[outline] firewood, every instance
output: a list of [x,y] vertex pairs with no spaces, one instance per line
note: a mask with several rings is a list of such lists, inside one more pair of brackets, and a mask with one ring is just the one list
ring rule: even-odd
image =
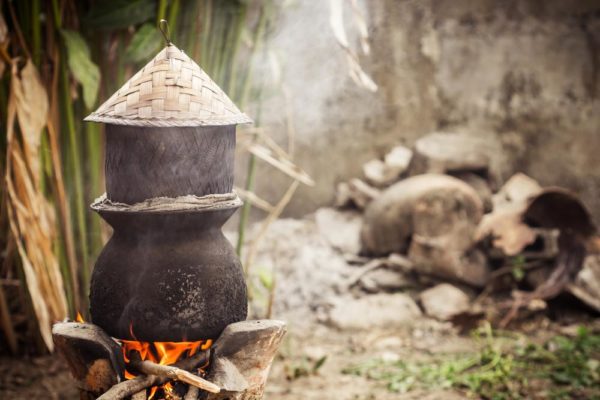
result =
[[134,394],[131,398],[131,400],[146,400],[147,398],[146,393],[146,389],[144,389]]
[[188,390],[184,398],[184,400],[198,400],[199,393],[199,389],[195,386],[190,385]]
[[153,375],[181,381],[197,387],[211,393],[219,393],[220,389],[218,386],[188,371],[174,366],[160,365],[148,360],[141,361],[137,360],[131,360],[130,365],[135,369],[149,376]]
[[96,399],[99,400],[122,400],[150,387],[163,384],[169,381],[170,379],[156,376],[140,376],[133,379],[115,385],[101,396]]
[[[171,380],[170,378],[161,376],[151,375],[149,376],[143,375],[135,378],[115,385],[101,396],[96,399],[99,400],[122,400],[150,387],[161,385]],[[210,351],[206,351],[180,361],[173,365],[178,368],[186,370],[192,370],[200,365],[204,365],[208,361]]]

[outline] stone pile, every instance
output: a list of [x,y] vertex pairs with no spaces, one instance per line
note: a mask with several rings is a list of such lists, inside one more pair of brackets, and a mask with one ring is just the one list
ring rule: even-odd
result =
[[[362,264],[347,283],[347,287],[357,287],[368,293],[392,292],[409,288],[430,288],[412,297],[419,301],[425,314],[441,320],[450,320],[458,315],[474,311],[474,294],[491,292],[498,287],[504,290],[515,289],[504,311],[512,319],[519,309],[535,301],[544,301],[565,292],[571,293],[587,305],[600,311],[600,272],[596,255],[600,247],[589,212],[574,193],[560,188],[544,188],[533,179],[519,172],[502,184],[500,174],[492,163],[493,150],[476,137],[450,133],[433,133],[418,140],[412,148],[397,145],[381,158],[369,161],[363,167],[364,177],[338,184],[335,209],[319,209],[316,214],[316,222],[322,235],[351,262]],[[334,313],[338,325],[343,318]]]

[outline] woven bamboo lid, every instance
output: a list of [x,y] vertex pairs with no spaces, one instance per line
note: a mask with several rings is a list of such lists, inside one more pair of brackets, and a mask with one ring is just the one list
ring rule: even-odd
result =
[[84,120],[122,125],[167,127],[180,126],[209,126],[242,124],[253,122],[248,116],[241,112],[209,76],[188,56],[174,45],[169,44],[93,113]]

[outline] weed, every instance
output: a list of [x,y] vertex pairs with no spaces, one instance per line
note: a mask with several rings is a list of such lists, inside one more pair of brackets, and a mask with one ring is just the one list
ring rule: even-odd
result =
[[513,338],[509,346],[488,325],[473,333],[480,349],[474,353],[431,360],[427,363],[387,362],[380,360],[373,360],[346,368],[342,372],[348,374],[360,375],[385,384],[390,391],[403,393],[420,388],[453,388],[461,390],[472,396],[494,400],[536,398],[565,399],[577,398],[600,399],[600,335],[591,334],[587,329],[581,327],[576,337],[556,336],[541,346],[527,341],[524,346]]

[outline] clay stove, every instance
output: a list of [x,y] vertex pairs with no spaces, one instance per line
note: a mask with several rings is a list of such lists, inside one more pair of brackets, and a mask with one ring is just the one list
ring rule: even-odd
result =
[[[242,203],[232,190],[236,124],[252,122],[186,54],[170,43],[85,121],[106,123],[106,193],[91,206],[113,229],[113,234],[100,255],[93,270],[90,294],[90,312],[93,324],[69,322],[56,325],[53,332],[57,347],[67,358],[85,396],[115,399],[135,395],[144,399],[148,387],[152,398],[160,384],[166,398],[175,398],[176,385],[168,382],[173,379],[213,393],[225,388],[224,398],[261,398],[270,363],[286,327],[279,321],[245,321],[247,314],[246,286],[240,263],[232,247],[222,234],[221,227]],[[188,392],[190,400],[199,397],[191,388]]]

